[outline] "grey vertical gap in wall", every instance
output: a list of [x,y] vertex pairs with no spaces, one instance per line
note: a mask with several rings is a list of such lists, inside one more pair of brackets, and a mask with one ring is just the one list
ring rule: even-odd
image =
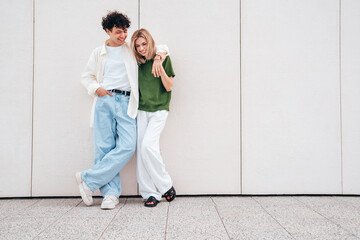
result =
[[141,0],[138,0],[138,28],[139,30],[141,25],[140,22],[140,14]]
[[239,181],[240,179],[240,194],[244,193],[243,192],[243,185],[242,158],[243,158],[242,155],[242,76],[242,63],[241,52],[242,54],[241,47],[241,36],[242,36],[241,32],[242,28],[241,25],[242,21],[241,16],[242,18],[241,10],[241,6],[242,2],[243,1],[239,0],[239,25],[240,29],[239,44],[239,58],[240,62],[239,65],[240,75],[239,73],[240,79],[240,102],[239,107],[240,105],[240,137],[239,135],[240,141],[240,176],[241,174]]
[[340,95],[340,142],[341,162],[341,191],[342,195],[344,193],[343,178],[343,132],[342,125],[343,127],[342,118],[342,77],[341,79],[342,72],[342,68],[341,61],[342,63],[342,58],[341,53],[342,55],[341,46],[341,35],[342,37],[341,30],[341,10],[342,12],[341,5],[341,0],[339,0],[339,75]]
[[[140,29],[140,10],[141,0],[138,0],[138,29]],[[139,187],[138,182],[136,186],[137,186],[137,195],[140,195],[139,191]],[[136,159],[136,156],[135,157]]]
[[35,56],[34,58],[35,52],[35,0],[33,0],[32,3],[32,92],[31,97],[32,95],[31,104],[31,172],[30,177],[31,175],[30,184],[30,195],[32,198],[33,194],[33,166],[34,146],[34,95],[35,83],[34,79],[35,73]]

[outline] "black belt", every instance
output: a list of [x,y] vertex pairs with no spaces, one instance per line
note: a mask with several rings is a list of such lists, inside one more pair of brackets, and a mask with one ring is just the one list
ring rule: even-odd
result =
[[112,89],[107,91],[112,92],[119,94],[122,94],[126,96],[130,96],[131,91],[130,93],[130,91],[125,91],[116,89]]

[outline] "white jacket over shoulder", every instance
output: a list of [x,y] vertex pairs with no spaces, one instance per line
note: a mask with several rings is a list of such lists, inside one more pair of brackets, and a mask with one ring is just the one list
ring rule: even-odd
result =
[[[94,49],[91,55],[83,73],[81,82],[83,86],[87,89],[89,95],[93,96],[94,100],[91,113],[90,126],[93,127],[94,114],[95,106],[97,99],[96,90],[100,87],[100,83],[102,83],[104,72],[105,63],[107,58],[106,46],[108,39],[103,45],[98,47]],[[124,61],[127,73],[131,88],[130,98],[127,113],[131,118],[135,119],[137,115],[138,103],[139,103],[138,80],[138,65],[129,45],[126,42],[123,44],[124,48]],[[169,56],[169,48],[165,45],[158,45],[157,48],[157,52],[166,52]]]
[[[81,82],[87,90],[89,95],[93,96],[94,98],[90,122],[90,126],[93,127],[93,123],[95,104],[97,100],[96,90],[100,87],[100,83],[102,83],[104,72],[105,63],[107,58],[106,45],[106,41],[105,44],[94,49],[91,55],[83,73]],[[127,73],[131,88],[130,98],[127,113],[131,118],[135,119],[137,114],[138,104],[139,100],[138,85],[138,66],[135,57],[134,57],[128,44],[124,42],[124,61]]]

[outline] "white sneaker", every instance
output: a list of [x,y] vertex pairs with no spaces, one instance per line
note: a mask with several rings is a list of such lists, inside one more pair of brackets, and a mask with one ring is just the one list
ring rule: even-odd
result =
[[119,201],[118,197],[117,197],[113,195],[106,195],[103,200],[101,205],[101,209],[113,209],[115,208],[118,203],[119,205]]
[[75,175],[77,183],[78,183],[80,194],[82,198],[82,199],[87,206],[91,206],[93,203],[92,192],[91,190],[85,183],[82,179],[81,174],[81,172],[77,172]]

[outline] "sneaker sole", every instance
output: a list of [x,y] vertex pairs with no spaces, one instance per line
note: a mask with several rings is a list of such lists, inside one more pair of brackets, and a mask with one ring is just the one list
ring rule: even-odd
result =
[[105,207],[101,206],[101,209],[104,210],[111,210],[115,208],[117,206],[110,206],[112,207],[109,206]]
[[108,206],[101,205],[101,209],[106,210],[111,210],[115,208],[116,208],[116,206],[120,203],[116,203],[118,204],[115,204],[115,207],[114,205]]
[[82,181],[81,172],[77,172],[75,175],[77,183],[78,183],[79,191],[82,199],[85,204],[85,205],[90,206],[93,204],[93,201],[88,200],[87,196],[86,195],[85,191],[82,186]]

